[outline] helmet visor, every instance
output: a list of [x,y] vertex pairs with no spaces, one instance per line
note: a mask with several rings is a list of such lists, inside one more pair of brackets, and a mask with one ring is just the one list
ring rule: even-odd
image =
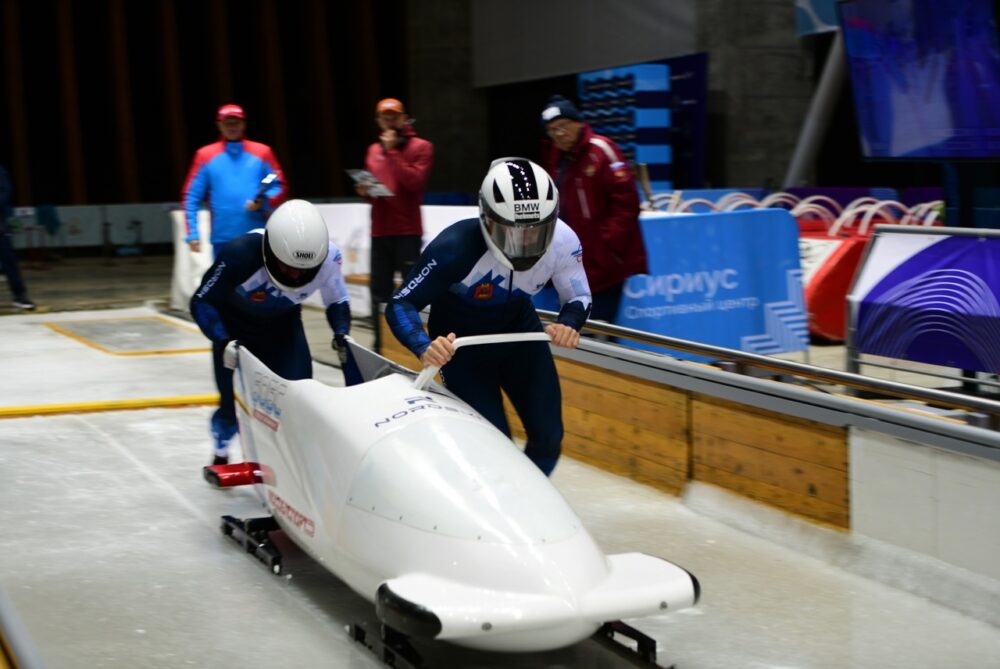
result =
[[553,237],[556,219],[552,217],[546,220],[532,223],[511,223],[487,214],[486,218],[487,230],[493,242],[504,254],[509,260],[526,259],[536,259],[542,256],[548,248]]
[[316,277],[323,263],[310,268],[299,268],[293,267],[281,261],[272,251],[269,244],[264,243],[265,267],[272,280],[281,288],[296,289],[306,285]]

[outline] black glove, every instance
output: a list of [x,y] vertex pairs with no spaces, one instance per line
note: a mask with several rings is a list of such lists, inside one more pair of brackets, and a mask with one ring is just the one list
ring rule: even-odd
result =
[[348,354],[348,346],[345,334],[335,334],[331,343],[332,347],[336,352],[342,366],[346,363]]

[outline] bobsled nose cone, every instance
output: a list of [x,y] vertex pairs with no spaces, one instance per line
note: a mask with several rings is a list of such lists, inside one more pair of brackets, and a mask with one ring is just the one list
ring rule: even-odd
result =
[[376,596],[376,614],[382,622],[406,635],[425,638],[433,638],[439,635],[442,629],[441,621],[432,611],[418,604],[403,598],[392,591],[388,584],[384,583],[378,589]]

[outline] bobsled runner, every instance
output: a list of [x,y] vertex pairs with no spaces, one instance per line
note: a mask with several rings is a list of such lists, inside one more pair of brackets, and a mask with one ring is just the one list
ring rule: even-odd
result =
[[[636,552],[605,556],[559,492],[513,442],[470,407],[430,381],[436,369],[426,369],[419,377],[350,341],[350,346],[366,381],[350,387],[331,387],[313,380],[287,381],[272,372],[247,350],[233,343],[226,355],[235,368],[234,383],[245,463],[205,467],[205,478],[219,486],[254,485],[268,516],[255,519],[224,517],[222,529],[279,574],[282,560],[266,535],[279,527],[303,550],[375,606],[377,617],[392,634],[441,640],[476,649],[519,652],[549,650],[571,645],[599,631],[608,637],[628,627],[614,621],[674,611],[696,604],[700,587],[694,575],[664,559]],[[459,338],[454,346],[545,338],[543,333]]]

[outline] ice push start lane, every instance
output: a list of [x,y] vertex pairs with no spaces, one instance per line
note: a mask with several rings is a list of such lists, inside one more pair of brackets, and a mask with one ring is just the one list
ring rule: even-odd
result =
[[[275,574],[281,573],[281,554],[267,536],[279,527],[303,550],[373,604],[382,629],[377,636],[355,627],[354,638],[407,661],[412,652],[406,637],[441,640],[478,650],[527,653],[564,648],[596,634],[607,641],[630,635],[647,661],[655,661],[655,642],[620,621],[693,607],[700,595],[698,580],[683,568],[658,557],[634,552],[606,556],[550,481],[504,435],[462,401],[427,384],[433,374],[391,373],[355,386],[337,389],[312,380],[288,381],[275,375],[248,351],[233,344],[227,356],[233,366],[244,463],[204,468],[207,480],[222,487],[253,485],[270,515],[260,518],[223,517],[223,531],[268,565]],[[456,339],[455,347],[549,338],[545,334],[535,333]],[[367,358],[376,355],[352,342],[353,356]]]

